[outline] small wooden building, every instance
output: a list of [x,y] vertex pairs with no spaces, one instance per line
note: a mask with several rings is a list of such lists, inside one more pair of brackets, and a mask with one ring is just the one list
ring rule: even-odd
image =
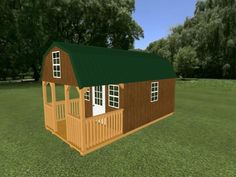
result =
[[[135,131],[170,115],[174,112],[175,98],[175,74],[171,65],[167,60],[156,55],[139,52],[121,50],[86,46],[68,43],[54,42],[44,55],[42,73],[42,80],[44,107],[45,127],[57,136],[84,155],[109,143]],[[55,88],[57,84],[64,85],[64,95],[65,99],[61,101],[56,101],[56,90]],[[76,88],[79,94],[78,98],[70,98],[70,91],[72,87]],[[51,102],[47,96],[47,84],[51,89]]]

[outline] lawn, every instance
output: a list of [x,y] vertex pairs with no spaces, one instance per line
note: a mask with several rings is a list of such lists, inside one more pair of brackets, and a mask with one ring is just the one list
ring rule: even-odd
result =
[[41,87],[39,83],[13,84],[0,85],[0,176],[43,176],[47,176],[51,177],[56,176],[80,176],[84,177],[89,176],[105,176],[109,177],[118,176],[131,176],[140,177],[163,176],[205,176],[215,177],[230,176],[236,176],[236,81],[216,80],[192,80],[190,81],[178,81],[176,88],[176,109],[175,114],[136,133],[119,140],[84,157],[81,157],[78,152],[72,149],[66,144],[49,132],[44,129],[42,99]]

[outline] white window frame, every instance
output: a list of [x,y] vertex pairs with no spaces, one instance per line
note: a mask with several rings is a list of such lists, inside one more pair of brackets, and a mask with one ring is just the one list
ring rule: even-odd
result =
[[158,99],[159,95],[159,82],[157,81],[153,82],[151,82],[151,86],[150,97],[150,101],[153,102],[157,102],[159,98]]
[[[117,85],[109,84],[108,87],[108,105],[113,108],[119,108],[120,104],[120,97],[119,99],[120,96],[119,85]],[[110,86],[111,87],[118,87],[117,92],[118,90],[118,95],[115,95],[114,93],[114,89],[111,90]],[[118,102],[114,101],[114,98],[118,98]],[[115,106],[114,102],[115,103],[119,104],[117,105],[119,106]],[[113,92],[113,94],[110,94],[110,92]],[[111,97],[113,97],[113,100],[111,100]],[[110,104],[112,101],[113,105]]]
[[85,93],[84,94],[84,100],[89,101],[90,101],[90,88],[87,88]]
[[[53,78],[61,78],[61,63],[60,60],[61,62],[60,57],[60,51],[53,51],[52,54],[52,64]],[[54,59],[53,54],[55,53],[59,53],[59,57],[55,57]],[[59,70],[54,70],[54,66],[59,66]],[[59,60],[59,63],[54,63],[54,60],[57,59]],[[58,73],[60,73],[60,76],[55,76],[55,72]]]

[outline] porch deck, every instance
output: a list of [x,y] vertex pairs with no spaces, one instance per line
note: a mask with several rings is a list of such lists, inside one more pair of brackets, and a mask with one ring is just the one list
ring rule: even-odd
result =
[[[85,118],[84,126],[84,130],[82,133],[81,126],[81,120],[78,114],[78,105],[79,99],[70,100],[69,107],[70,107],[67,114],[65,112],[65,101],[59,101],[55,103],[55,110],[51,104],[44,104],[45,112],[45,127],[50,131],[72,147],[73,148],[80,152],[81,155],[84,155],[102,146],[115,140],[123,134],[123,109],[120,109],[96,116],[92,117]],[[84,146],[85,150],[83,152],[81,146]],[[53,115],[55,115],[55,119],[53,119]],[[53,114],[54,109],[55,111]]]
[[58,129],[56,133],[62,138],[66,140],[67,139],[66,130],[66,120],[64,119],[65,120],[57,121],[57,125]]

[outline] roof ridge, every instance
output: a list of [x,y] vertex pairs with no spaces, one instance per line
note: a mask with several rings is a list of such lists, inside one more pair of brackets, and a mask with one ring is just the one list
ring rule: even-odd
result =
[[151,56],[158,57],[160,57],[160,55],[152,53],[144,52],[146,51],[140,52],[142,51],[127,50],[123,49],[115,48],[104,47],[96,46],[81,44],[74,43],[68,42],[55,41],[52,43],[56,44],[69,45],[71,45],[79,47],[89,48],[105,50],[109,51],[108,50],[112,51],[121,52],[133,53],[138,54]]

